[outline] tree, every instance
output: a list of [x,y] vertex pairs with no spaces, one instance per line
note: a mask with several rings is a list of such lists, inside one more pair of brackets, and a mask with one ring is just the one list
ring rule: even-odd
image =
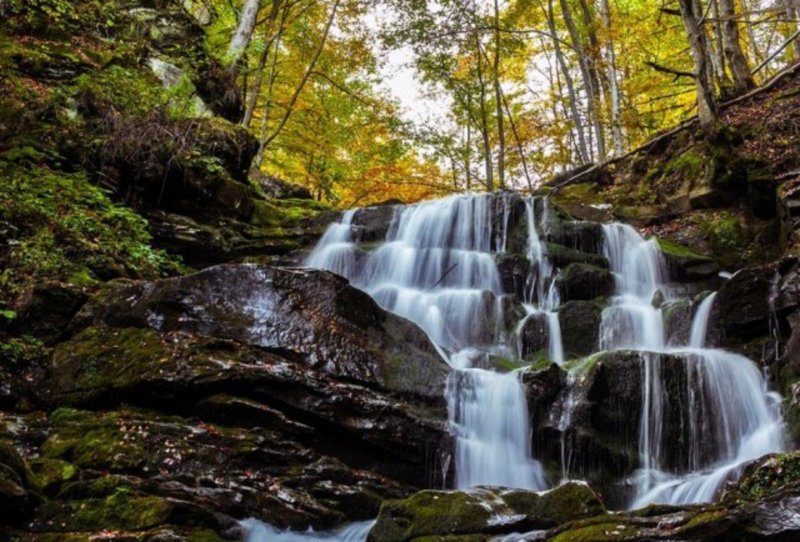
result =
[[698,10],[698,2],[694,0],[679,0],[681,17],[688,36],[691,53],[694,61],[694,74],[697,96],[698,116],[701,126],[705,129],[710,129],[718,122],[717,106],[714,85],[709,76],[709,63],[707,35],[698,18],[702,15]]
[[722,19],[721,30],[724,53],[730,67],[733,76],[734,92],[737,95],[745,93],[756,86],[743,51],[741,47],[739,29],[733,0],[719,0],[720,15]]

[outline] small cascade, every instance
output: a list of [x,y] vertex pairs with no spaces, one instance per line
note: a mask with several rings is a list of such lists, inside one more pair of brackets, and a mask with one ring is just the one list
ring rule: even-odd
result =
[[250,519],[240,522],[245,533],[243,542],[365,542],[376,521],[370,521],[354,523],[336,531],[326,532],[315,532],[311,530],[304,532],[297,532],[278,529],[254,519]]
[[477,369],[463,369],[452,373],[448,379],[447,394],[451,422],[456,436],[456,487],[463,489],[478,485],[492,485],[530,489],[541,489],[546,487],[541,465],[531,458],[528,412],[525,394],[516,372],[504,374]]
[[[538,231],[539,225],[536,216],[536,199],[528,198],[525,203],[528,232],[527,247],[528,257],[533,267],[526,293],[526,308],[530,314],[543,313],[547,316],[549,344],[548,353],[551,360],[560,365],[564,363],[564,354],[561,331],[557,310],[560,304],[560,300],[555,285],[555,279],[551,262],[547,256],[545,248]],[[547,200],[541,200],[542,204],[543,225],[547,225],[546,216],[548,205]],[[533,303],[537,304],[539,308],[534,308]]]
[[[666,287],[666,268],[655,240],[645,241],[630,225],[613,224],[604,226],[605,251],[616,279],[616,293],[602,315],[600,349],[624,348],[640,351],[642,359],[642,409],[639,440],[640,468],[633,477],[636,493],[632,505],[635,509],[653,502],[679,504],[712,500],[724,482],[737,474],[742,464],[761,455],[783,449],[783,432],[778,399],[767,391],[766,384],[754,363],[742,356],[724,351],[703,348],[715,294],[709,295],[701,304],[692,322],[690,344],[683,348],[667,348],[664,339],[664,325],[657,298],[667,299],[670,293]],[[681,461],[674,460],[669,453],[675,442],[667,438],[667,423],[679,424],[683,446],[689,449]],[[675,410],[671,403],[676,378],[682,380],[688,404],[680,404],[680,420],[674,420]],[[665,365],[666,361],[682,364],[679,368]],[[673,387],[667,392],[667,374]]]
[[[569,478],[571,464],[586,465],[569,430],[585,414],[581,386],[595,356],[567,365],[559,317],[558,274],[547,255],[548,201],[505,195],[459,195],[409,206],[397,206],[384,242],[370,249],[355,242],[355,212],[346,212],[339,223],[332,225],[305,263],[309,266],[328,269],[347,277],[353,285],[370,294],[381,306],[411,320],[424,329],[453,369],[446,386],[449,419],[455,439],[456,486],[462,488],[485,484],[543,490],[547,485],[542,467],[531,455],[531,430],[525,391],[519,371],[499,372],[490,369],[494,355],[520,364],[531,351],[547,350],[549,359],[570,369],[558,412],[551,411],[553,428],[561,434],[562,478]],[[667,347],[662,309],[686,300],[668,286],[669,275],[664,257],[655,240],[646,240],[628,224],[602,225],[603,251],[615,280],[615,292],[600,315],[599,350],[634,350],[641,362],[641,413],[638,445],[639,467],[626,482],[635,491],[630,504],[636,507],[655,502],[676,504],[712,500],[726,481],[738,475],[743,463],[762,454],[783,449],[783,426],[777,396],[768,392],[764,379],[753,362],[736,354],[705,347],[716,293],[706,297],[695,312],[687,345]],[[521,298],[510,304],[496,256],[508,250],[524,203],[530,269]],[[541,344],[524,340],[523,331],[541,339]]]
[[692,321],[690,335],[689,346],[693,348],[701,348],[705,347],[707,338],[707,331],[711,312],[717,293],[713,292],[702,300]]
[[603,226],[605,242],[605,255],[609,260],[616,284],[616,295],[612,298],[608,307],[603,311],[600,332],[600,350],[620,348],[645,349],[663,349],[665,345],[663,318],[660,309],[654,305],[654,301],[666,281],[666,266],[661,252],[654,240],[646,241],[630,226],[623,224],[611,224]]

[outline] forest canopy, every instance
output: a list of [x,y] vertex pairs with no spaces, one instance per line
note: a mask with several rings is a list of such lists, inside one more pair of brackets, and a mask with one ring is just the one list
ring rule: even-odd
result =
[[[584,164],[601,163],[623,154],[654,135],[700,113],[704,127],[715,124],[717,104],[751,90],[800,56],[799,26],[800,2],[785,0],[214,0],[193,3],[207,13],[207,45],[239,82],[246,111],[241,121],[261,142],[255,165],[269,174],[307,186],[316,198],[347,208],[391,199],[412,201],[451,191],[533,187],[558,173]],[[427,117],[413,112],[397,98],[398,87],[422,93],[436,113]]]

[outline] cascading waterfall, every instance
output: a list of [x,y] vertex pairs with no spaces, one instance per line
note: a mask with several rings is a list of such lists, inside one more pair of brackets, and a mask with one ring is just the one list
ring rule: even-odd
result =
[[[776,395],[768,393],[765,381],[755,365],[745,357],[725,351],[703,348],[715,294],[711,294],[701,303],[692,322],[690,344],[683,348],[667,348],[664,338],[664,326],[658,298],[667,299],[670,295],[666,282],[667,274],[662,255],[654,239],[646,242],[631,226],[619,224],[604,225],[605,252],[616,281],[616,293],[603,313],[600,333],[601,349],[625,348],[642,351],[642,410],[639,441],[640,467],[633,479],[636,491],[632,506],[636,508],[655,502],[674,504],[709,501],[713,499],[724,482],[736,474],[744,462],[781,449],[783,444],[783,425]],[[688,420],[684,433],[689,449],[682,464],[669,466],[669,444],[666,440],[665,421],[669,417],[668,399],[664,379],[665,363],[675,363],[674,356],[684,364],[687,405],[683,405]]]
[[[527,247],[528,257],[533,266],[533,273],[529,274],[529,283],[525,293],[525,307],[529,316],[540,314],[546,315],[549,341],[548,358],[559,365],[564,362],[564,353],[560,325],[557,312],[560,301],[555,285],[555,279],[552,265],[547,256],[545,248],[538,231],[539,226],[536,216],[536,200],[528,197],[525,201],[526,221],[528,230]],[[542,204],[542,228],[546,227],[547,221],[546,215],[548,204],[546,200],[540,200]]]
[[[344,215],[340,224],[332,227],[306,261],[307,265],[331,270],[348,278],[353,285],[366,291],[383,307],[417,323],[443,351],[454,370],[449,377],[446,391],[451,423],[456,439],[456,486],[462,488],[483,484],[539,489],[546,487],[541,466],[531,458],[529,421],[524,391],[517,372],[504,374],[478,367],[487,353],[510,353],[503,343],[501,298],[504,294],[493,252],[503,252],[507,247],[510,204],[508,196],[504,196],[501,223],[492,224],[492,195],[459,195],[406,207],[397,207],[384,243],[368,254],[361,254],[352,240],[352,214]],[[546,295],[552,272],[536,232],[533,200],[527,200],[531,259],[537,270],[533,296],[548,308],[558,301],[552,294]],[[553,331],[553,342],[560,345],[560,334]],[[562,359],[558,346],[550,349]]]
[[[526,313],[510,337],[504,326],[504,291],[495,256],[509,249],[513,208],[510,196],[503,193],[499,210],[492,195],[462,195],[396,208],[384,242],[369,251],[354,241],[356,211],[344,212],[340,222],[332,224],[306,261],[307,266],[326,269],[347,277],[353,285],[367,292],[383,307],[413,321],[423,328],[453,369],[447,381],[446,392],[450,422],[456,441],[456,486],[499,485],[540,490],[547,486],[541,465],[531,455],[531,432],[525,392],[518,371],[503,373],[485,369],[493,356],[523,360],[522,331],[528,318],[544,318],[549,340],[548,357],[560,365],[565,361],[558,312],[560,306],[555,273],[543,241],[549,225],[547,200],[524,199],[528,258],[531,264],[521,301]],[[615,280],[615,292],[601,316],[598,350],[638,350],[641,361],[642,399],[638,441],[639,467],[629,480],[634,489],[633,508],[656,502],[677,504],[712,500],[726,481],[737,475],[744,462],[783,447],[783,427],[777,395],[769,393],[763,377],[753,362],[739,355],[705,347],[716,293],[709,294],[695,310],[688,345],[667,347],[661,306],[675,300],[664,256],[655,240],[647,240],[625,224],[603,225],[604,252]],[[562,478],[567,479],[573,453],[566,435],[577,407],[578,373],[577,369],[569,373],[556,428],[561,432]],[[335,533],[298,535],[272,530],[259,535],[260,523],[249,526],[254,540],[271,539],[304,542],[327,540],[346,542],[365,539],[370,525],[361,523]],[[675,430],[686,446],[675,455]],[[667,392],[681,395],[677,424],[674,400]]]
[[250,519],[240,522],[245,534],[243,542],[361,542],[366,540],[370,530],[374,525],[376,521],[370,521],[354,523],[335,531],[327,532],[315,532],[311,530],[304,532],[297,532],[281,530],[258,521]]

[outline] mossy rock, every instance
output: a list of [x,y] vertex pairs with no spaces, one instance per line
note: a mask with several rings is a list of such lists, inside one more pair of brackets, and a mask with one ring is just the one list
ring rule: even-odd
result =
[[386,501],[382,506],[376,523],[369,535],[369,542],[400,542],[423,537],[443,537],[479,535],[489,535],[495,533],[518,532],[522,529],[548,528],[568,521],[603,513],[605,509],[597,494],[583,483],[568,483],[549,491],[540,493],[521,490],[507,490],[492,488],[474,488],[467,491],[423,491],[403,501]]
[[32,486],[39,492],[49,495],[55,495],[64,484],[75,478],[78,471],[75,466],[70,463],[59,459],[45,458],[37,458],[30,461],[30,469],[32,474],[31,481]]
[[757,502],[772,499],[778,496],[794,493],[800,493],[800,450],[786,453],[770,455],[755,462],[749,466],[736,485],[723,496],[724,502]]
[[558,274],[555,284],[562,301],[586,301],[611,295],[614,290],[614,278],[608,269],[584,263],[571,263]]

